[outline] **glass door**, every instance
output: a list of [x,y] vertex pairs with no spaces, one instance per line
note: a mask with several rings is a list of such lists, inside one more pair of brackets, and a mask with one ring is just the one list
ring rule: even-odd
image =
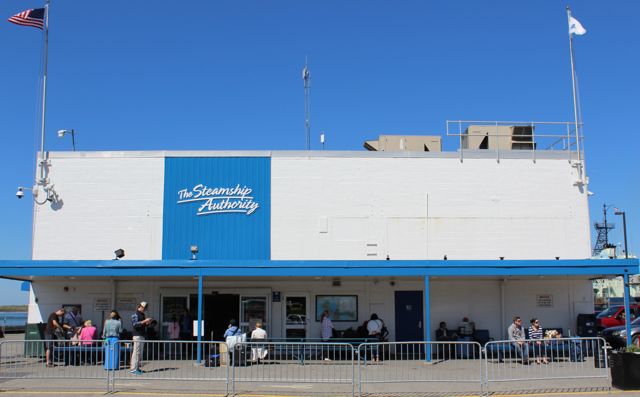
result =
[[184,313],[186,307],[187,309],[187,302],[188,300],[186,295],[182,296],[162,296],[162,306],[161,331],[160,337],[164,339],[170,339],[168,333],[168,327],[174,316],[179,322],[181,317]]
[[307,325],[308,321],[307,306],[307,296],[287,296],[285,299],[285,338],[307,338]]
[[268,308],[268,301],[267,296],[240,296],[240,326],[243,331],[248,333],[247,337],[249,337],[252,330],[255,328],[255,324],[259,321],[263,323],[263,329],[269,333],[268,320],[267,316]]

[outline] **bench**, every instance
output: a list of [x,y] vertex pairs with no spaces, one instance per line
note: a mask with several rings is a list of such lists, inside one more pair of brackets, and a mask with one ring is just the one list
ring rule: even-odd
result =
[[291,359],[296,360],[303,365],[305,361],[312,360],[320,360],[324,359],[339,360],[352,359],[350,349],[348,350],[335,344],[348,344],[354,347],[356,353],[359,346],[364,343],[373,343],[378,342],[378,338],[333,338],[327,341],[315,338],[278,338],[260,339],[252,340],[248,338],[246,342],[253,342],[254,344],[247,346],[249,348],[261,348],[261,346],[254,343],[265,343],[262,347],[269,350],[267,358],[274,360],[284,360]]
[[[104,349],[105,349],[103,345],[70,345],[66,344],[63,346],[53,346],[53,361],[63,361],[65,365],[79,365],[86,363],[95,364],[103,361]],[[122,362],[125,355],[131,354],[131,349],[132,348],[120,345],[120,359]]]

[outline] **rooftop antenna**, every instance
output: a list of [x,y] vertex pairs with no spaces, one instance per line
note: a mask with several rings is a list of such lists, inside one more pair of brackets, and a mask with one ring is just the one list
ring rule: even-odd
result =
[[305,65],[302,72],[302,76],[304,83],[304,91],[305,113],[305,118],[306,140],[306,150],[310,150],[310,107],[309,102],[310,80],[310,72],[308,66],[308,59],[309,58],[305,57]]
[[598,222],[594,223],[594,227],[597,233],[596,243],[593,250],[592,256],[598,256],[603,249],[615,247],[609,243],[608,236],[609,231],[615,228],[615,225],[607,222],[607,211],[612,205],[603,204],[603,208],[604,222]]

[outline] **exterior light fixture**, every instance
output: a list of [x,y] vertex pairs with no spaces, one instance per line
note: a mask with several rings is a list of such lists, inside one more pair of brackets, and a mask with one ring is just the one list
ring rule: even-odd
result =
[[62,138],[66,135],[71,135],[72,139],[72,145],[73,151],[76,151],[75,142],[75,130],[73,129],[69,130],[58,130],[57,133],[58,137],[61,138]]
[[616,208],[614,208],[615,212],[614,211],[615,215],[622,215],[623,221],[624,244],[625,250],[625,259],[628,259],[628,249],[627,242],[626,221],[626,215],[625,211],[621,211],[620,209]]
[[115,260],[118,260],[124,257],[125,255],[125,251],[122,249],[118,249],[114,251],[115,257],[114,261]]
[[197,255],[199,251],[199,249],[197,245],[193,245],[191,246],[190,247],[190,251],[192,255],[191,260],[195,260],[197,259]]

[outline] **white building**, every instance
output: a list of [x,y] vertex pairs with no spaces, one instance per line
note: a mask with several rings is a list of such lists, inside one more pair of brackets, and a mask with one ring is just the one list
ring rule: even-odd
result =
[[[55,202],[34,206],[33,261],[0,261],[3,275],[32,281],[29,323],[41,321],[59,305],[82,305],[82,315],[100,325],[110,309],[117,308],[126,320],[138,301],[149,301],[151,315],[165,324],[187,305],[197,318],[199,291],[203,302],[204,338],[220,339],[229,318],[239,318],[243,327],[262,319],[271,337],[320,337],[320,311],[330,309],[336,329],[356,328],[374,312],[386,321],[392,341],[430,339],[441,320],[454,326],[466,315],[497,339],[503,337],[513,315],[540,318],[546,327],[560,327],[575,334],[577,314],[593,312],[592,277],[638,272],[638,260],[591,261],[588,195],[573,151],[496,150],[491,149],[450,152],[49,152],[47,174],[57,196]],[[127,252],[123,260],[113,261],[113,251],[120,248]],[[192,260],[191,246],[198,246],[197,260]]]

